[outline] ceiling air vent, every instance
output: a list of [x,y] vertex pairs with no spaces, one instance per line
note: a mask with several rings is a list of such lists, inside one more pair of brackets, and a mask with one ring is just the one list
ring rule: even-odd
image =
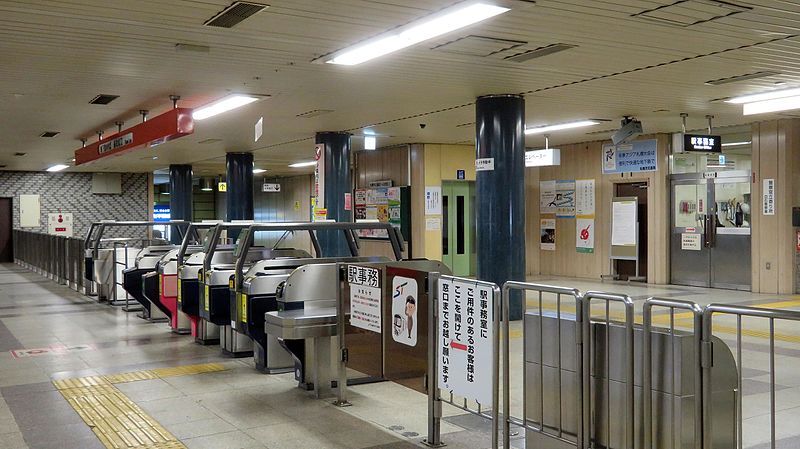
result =
[[705,82],[706,85],[722,85],[737,82],[763,78],[771,76],[780,75],[780,72],[770,71],[761,71],[757,72],[746,74],[711,80]]
[[631,15],[631,16],[663,24],[682,27],[687,27],[713,21],[753,9],[750,7],[719,0],[678,0],[671,3],[642,11]]
[[316,110],[307,111],[300,114],[296,115],[296,117],[301,118],[311,118],[315,117],[334,112],[333,110],[325,109],[314,109]]
[[222,139],[216,138],[208,138],[210,139],[205,139],[198,142],[198,144],[206,144],[217,143],[222,141]]
[[40,137],[47,138],[51,138],[56,136],[61,132],[53,131],[47,131],[40,134]]
[[226,8],[205,22],[204,25],[209,26],[225,28],[231,28],[250,17],[268,7],[268,5],[249,2],[236,1]]
[[26,155],[28,153],[22,152],[16,152],[15,151],[14,156],[21,157]]
[[538,58],[560,52],[578,47],[575,45],[561,43],[556,43],[519,53],[505,58],[505,60],[521,63],[526,62],[532,59]]
[[99,105],[106,105],[120,97],[117,95],[100,94],[93,98],[89,103]]
[[448,53],[482,57],[486,57],[501,52],[508,50],[527,44],[527,42],[482,36],[473,35],[469,35],[434,46],[432,50],[440,51]]

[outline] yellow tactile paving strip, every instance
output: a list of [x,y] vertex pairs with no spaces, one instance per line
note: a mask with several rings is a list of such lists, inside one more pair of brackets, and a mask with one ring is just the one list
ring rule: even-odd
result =
[[104,376],[95,376],[54,381],[55,386],[106,447],[110,449],[185,449],[184,445],[122,393],[113,384],[222,371],[226,369],[223,364],[208,364],[192,365],[170,368],[163,368]]

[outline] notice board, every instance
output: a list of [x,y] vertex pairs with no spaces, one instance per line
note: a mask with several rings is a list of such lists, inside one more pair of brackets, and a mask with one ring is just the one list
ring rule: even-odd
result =
[[630,260],[637,260],[638,252],[638,199],[635,197],[614,197],[612,201],[611,245],[610,257],[613,259]]

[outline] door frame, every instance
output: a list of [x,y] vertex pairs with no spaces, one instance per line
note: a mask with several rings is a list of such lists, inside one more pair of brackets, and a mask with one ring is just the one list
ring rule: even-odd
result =
[[[477,226],[475,219],[475,181],[467,180],[447,180],[442,182],[442,200],[444,208],[445,198],[449,197],[456,198],[452,188],[466,188],[467,192],[466,204],[468,208],[464,211],[467,216],[471,216],[472,221],[465,224],[465,253],[456,255],[457,242],[455,231],[457,224],[446,215],[453,211],[453,218],[457,219],[457,213],[455,200],[448,204],[447,209],[442,211],[442,261],[455,273],[457,272],[453,257],[468,257],[469,274],[460,273],[464,276],[472,276],[476,274],[477,270],[476,246]],[[447,238],[447,248],[448,254],[445,254],[444,239]],[[450,233],[451,227],[455,232]]]
[[[14,207],[14,197],[8,197],[2,196],[0,200],[8,200],[9,204],[8,216],[9,220],[9,239],[10,263],[13,263],[15,260],[14,245],[14,213],[13,215]],[[5,211],[0,210],[0,213],[5,213]]]

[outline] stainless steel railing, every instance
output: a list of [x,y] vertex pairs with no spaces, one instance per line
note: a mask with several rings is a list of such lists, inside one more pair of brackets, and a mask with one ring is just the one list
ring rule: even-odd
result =
[[13,249],[15,262],[35,272],[47,277],[76,291],[83,292],[85,284],[83,239],[45,234],[17,229],[13,231]]

